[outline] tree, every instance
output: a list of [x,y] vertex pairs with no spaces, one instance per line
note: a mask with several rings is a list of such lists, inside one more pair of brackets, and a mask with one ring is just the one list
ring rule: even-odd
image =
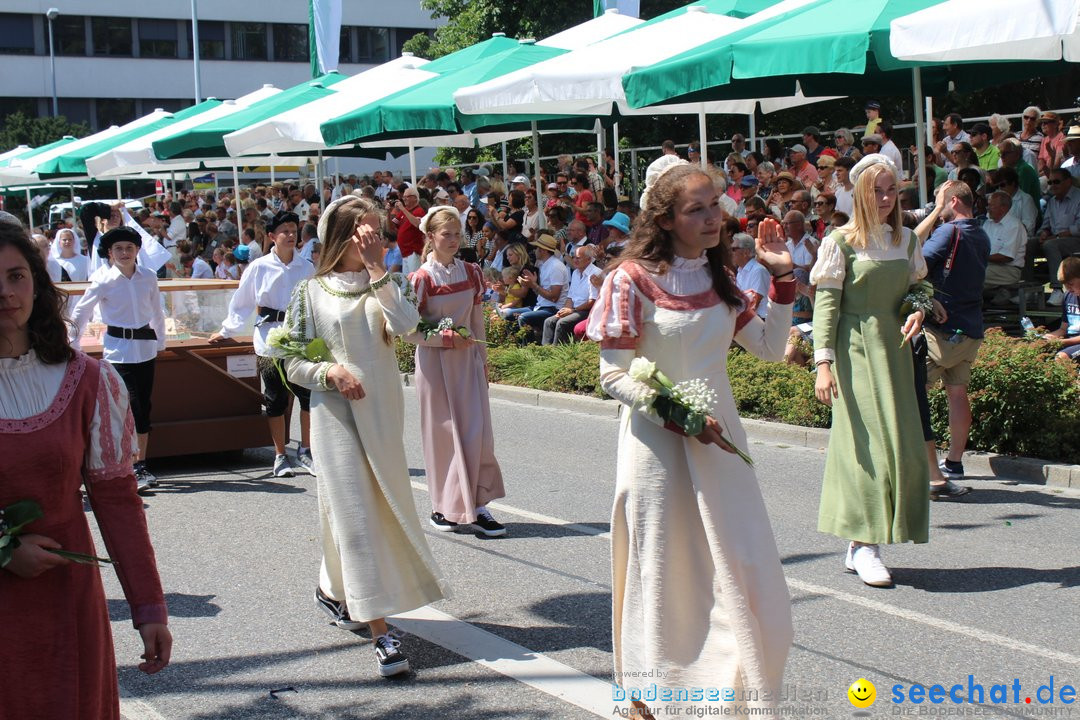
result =
[[85,123],[72,124],[64,117],[29,117],[21,112],[16,112],[7,116],[0,125],[0,152],[9,150],[23,144],[33,147],[38,147],[58,140],[65,136],[84,137],[91,132]]

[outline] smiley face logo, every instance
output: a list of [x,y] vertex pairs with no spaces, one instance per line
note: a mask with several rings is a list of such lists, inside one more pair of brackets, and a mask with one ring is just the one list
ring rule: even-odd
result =
[[876,701],[876,689],[874,685],[864,678],[860,678],[851,685],[848,690],[848,696],[849,700],[854,707],[862,709],[870,707]]

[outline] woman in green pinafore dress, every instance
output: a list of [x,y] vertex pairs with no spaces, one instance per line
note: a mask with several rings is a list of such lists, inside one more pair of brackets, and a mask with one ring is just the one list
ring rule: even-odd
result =
[[901,304],[910,287],[927,273],[917,238],[901,224],[895,165],[876,153],[863,159],[851,172],[855,184],[853,220],[824,239],[810,281],[817,286],[814,319],[815,362],[818,370],[816,393],[819,400],[833,406],[832,423],[817,529],[850,541],[844,566],[871,586],[891,586],[891,574],[881,560],[878,545],[905,542],[927,543],[929,516],[929,473],[914,385],[912,353],[906,343],[921,330],[922,311],[901,318]]

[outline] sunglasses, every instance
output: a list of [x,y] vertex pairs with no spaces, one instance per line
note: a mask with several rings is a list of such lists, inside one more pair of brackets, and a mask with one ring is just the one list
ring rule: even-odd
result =
[[1025,116],[1027,115],[1023,116],[1023,119],[1026,120],[1034,121],[1039,119],[1038,116]]
[[1058,185],[1064,182],[1063,180],[1058,179],[1048,180],[1048,185],[1054,186]]
[[827,203],[823,201],[816,201],[813,203],[815,207],[828,205],[827,204]]

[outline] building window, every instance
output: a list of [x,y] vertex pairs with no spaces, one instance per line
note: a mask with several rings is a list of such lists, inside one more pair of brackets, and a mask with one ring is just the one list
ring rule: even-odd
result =
[[238,60],[267,60],[267,36],[265,23],[255,23],[231,22],[232,58]]
[[86,43],[85,18],[78,16],[72,16],[60,15],[53,23],[55,52],[59,55],[71,55],[78,56],[86,54]]
[[[199,55],[201,60],[218,60],[225,59],[225,26],[223,21],[199,21]],[[192,58],[192,50],[193,44],[191,22],[187,20],[188,56]]]
[[403,45],[416,34],[429,34],[428,30],[421,28],[396,28],[395,53],[393,57],[400,57],[402,52]]
[[349,63],[353,62],[352,42],[352,27],[342,25],[341,29],[339,51],[339,63]]
[[37,117],[39,112],[37,98],[15,97],[0,97],[0,119],[4,119],[8,116],[15,113],[21,113],[25,116],[30,118]]
[[274,59],[278,61],[287,61],[306,62],[310,60],[308,25],[299,25],[274,23],[273,28],[273,47]]
[[99,130],[114,125],[123,125],[136,119],[135,99],[98,99],[96,103],[96,116]]
[[193,102],[191,99],[144,99],[142,103],[143,105],[143,114],[147,114],[154,109],[159,108],[168,112],[175,113],[188,107],[192,106]]
[[132,23],[130,18],[92,17],[91,23],[94,54],[100,56],[111,56],[132,57]]
[[65,117],[70,123],[82,123],[87,125],[88,127],[92,125],[91,107],[89,99],[75,98],[58,98],[58,110],[60,115]]
[[172,20],[162,20],[140,19],[138,23],[139,43],[139,53],[141,57],[170,58],[178,58],[178,40],[177,23]]
[[34,54],[33,16],[29,14],[0,13],[0,54],[11,54],[30,55]]
[[357,27],[357,54],[356,61],[361,62],[383,62],[389,59],[388,55],[389,49],[389,32],[387,28]]

